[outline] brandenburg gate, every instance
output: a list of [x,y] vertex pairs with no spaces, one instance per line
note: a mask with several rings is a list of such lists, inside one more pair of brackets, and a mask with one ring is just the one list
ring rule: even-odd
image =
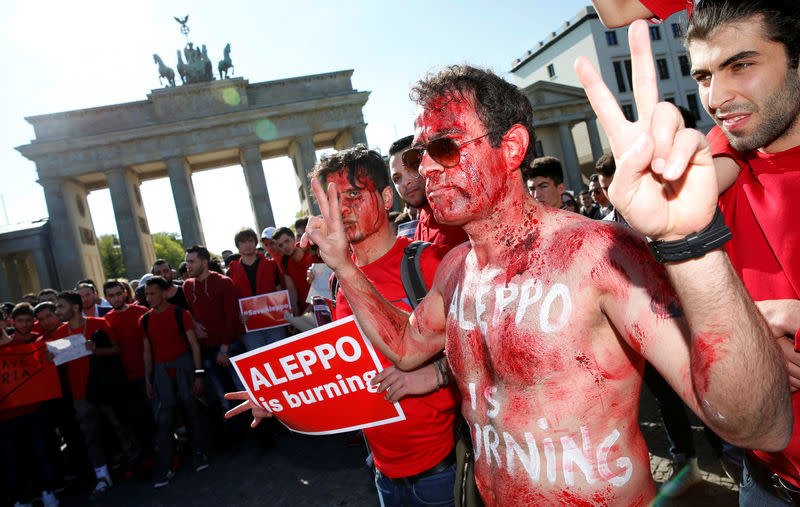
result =
[[316,162],[315,150],[331,147],[339,149],[367,142],[362,111],[370,93],[353,89],[350,70],[250,84],[243,78],[222,78],[174,86],[174,73],[169,87],[152,90],[146,100],[25,118],[34,127],[35,140],[16,149],[35,163],[49,213],[51,239],[58,280],[51,280],[58,288],[70,288],[81,278],[105,279],[86,197],[91,190],[109,187],[125,265],[129,277],[137,277],[149,270],[156,257],[140,192],[140,184],[147,179],[169,177],[184,246],[205,243],[191,176],[196,171],[240,164],[243,170],[256,223],[259,228],[275,225],[262,159],[288,155],[293,161],[299,195],[304,212],[317,212],[307,176]]

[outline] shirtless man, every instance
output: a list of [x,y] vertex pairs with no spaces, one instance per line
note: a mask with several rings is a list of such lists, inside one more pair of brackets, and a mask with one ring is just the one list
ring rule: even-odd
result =
[[[658,369],[693,410],[726,440],[748,447],[779,450],[788,442],[792,419],[787,380],[770,333],[719,247],[698,258],[660,266],[639,240],[622,227],[543,206],[528,194],[518,169],[532,157],[532,106],[516,88],[491,74],[467,66],[454,66],[418,84],[413,91],[419,107],[413,147],[405,163],[419,166],[436,219],[442,223],[463,226],[471,241],[452,250],[441,264],[430,293],[410,316],[383,300],[351,260],[339,210],[336,185],[328,185],[327,196],[317,181],[312,183],[325,219],[311,219],[306,234],[318,245],[326,263],[336,271],[342,289],[364,331],[382,353],[403,369],[415,368],[444,348],[463,398],[462,413],[471,426],[476,459],[476,481],[487,505],[575,503],[645,505],[655,496],[647,449],[637,423],[642,370],[646,358]],[[655,239],[673,241],[703,229],[712,221],[717,196],[710,151],[698,150],[679,185],[664,187],[645,165],[633,174],[623,162],[615,179],[617,206],[639,231]],[[648,144],[640,139],[650,124],[621,124],[616,152],[635,162]],[[625,119],[610,94],[602,102],[606,114]],[[638,117],[647,118],[658,97],[645,97]],[[751,382],[755,370],[761,382]]]

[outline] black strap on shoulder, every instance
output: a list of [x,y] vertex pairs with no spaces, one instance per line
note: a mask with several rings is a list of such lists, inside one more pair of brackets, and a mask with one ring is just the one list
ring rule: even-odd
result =
[[183,338],[188,341],[186,333],[182,316],[184,309],[176,305],[175,308],[175,316],[180,333]]
[[338,278],[334,272],[330,281],[329,285],[331,294],[332,305],[334,309],[336,306],[336,302],[338,290],[339,283],[338,282]]
[[148,328],[150,313],[149,311],[143,315],[141,319],[141,323],[146,336],[148,336],[147,337],[149,341],[150,337],[148,330]]
[[401,264],[401,280],[412,309],[418,305],[428,292],[428,289],[421,271],[420,262],[422,251],[432,243],[420,241],[414,241],[405,248]]

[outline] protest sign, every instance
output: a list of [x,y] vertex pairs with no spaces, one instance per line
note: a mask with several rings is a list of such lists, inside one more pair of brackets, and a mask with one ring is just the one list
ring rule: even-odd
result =
[[65,338],[54,340],[47,342],[47,348],[53,355],[53,363],[57,366],[65,363],[91,354],[91,351],[86,348],[87,341],[83,334],[74,334]]
[[333,434],[405,420],[400,404],[387,402],[369,382],[382,368],[374,348],[365,338],[352,316],[232,358],[231,362],[250,395],[252,401],[268,410],[286,426],[296,432],[308,434]]
[[46,359],[47,348],[43,342],[0,348],[0,409],[7,409],[27,405],[62,396],[58,373],[55,365]]
[[289,298],[289,294],[287,290],[270,293],[239,299],[239,306],[241,315],[248,317],[245,327],[247,332],[255,331],[288,325],[283,315],[284,311],[291,311],[291,306]]

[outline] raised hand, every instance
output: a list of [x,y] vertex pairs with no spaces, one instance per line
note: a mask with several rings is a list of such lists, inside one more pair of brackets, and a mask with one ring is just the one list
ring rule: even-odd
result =
[[319,247],[319,252],[327,265],[335,270],[350,262],[349,245],[340,211],[338,192],[334,183],[328,185],[327,194],[323,189],[321,183],[314,178],[311,184],[319,204],[322,217],[310,217],[305,233],[301,242],[301,247],[308,246],[309,240]]
[[580,56],[575,65],[577,74],[597,115],[609,138],[617,167],[614,179],[609,188],[609,197],[615,208],[634,228],[653,239],[674,240],[703,229],[712,221],[717,201],[717,185],[713,162],[708,142],[699,131],[685,128],[679,111],[672,103],[658,103],[658,92],[647,24],[640,20],[630,26],[629,31],[633,76],[633,89],[639,118],[636,122],[627,121],[614,97],[588,59]]
[[273,414],[255,403],[249,398],[247,391],[226,393],[224,397],[229,400],[245,400],[245,401],[225,413],[225,418],[229,419],[250,409],[254,420],[250,424],[251,428],[255,428],[260,423],[262,419],[273,416]]

